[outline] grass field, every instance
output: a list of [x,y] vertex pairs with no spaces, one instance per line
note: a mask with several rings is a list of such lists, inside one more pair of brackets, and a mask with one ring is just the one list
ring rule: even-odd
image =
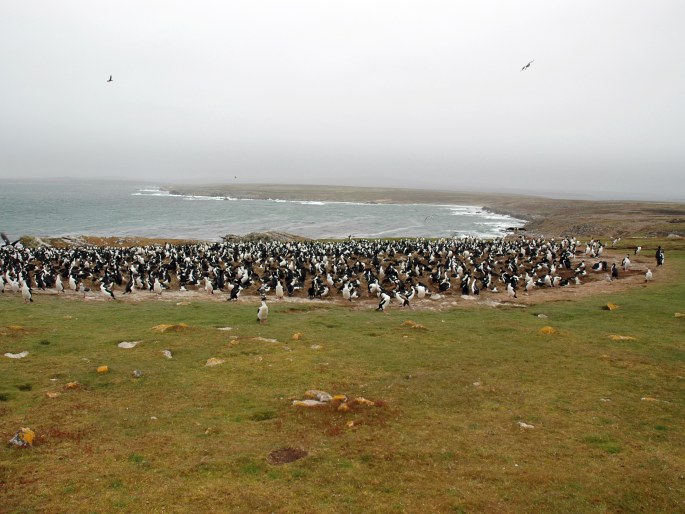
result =
[[[21,426],[32,427],[37,437],[34,448],[20,449],[3,444],[0,450],[0,512],[648,512],[685,512],[685,318],[674,315],[685,310],[685,251],[668,248],[666,264],[678,279],[641,285],[620,293],[527,306],[475,307],[444,311],[391,309],[387,314],[317,302],[270,302],[269,324],[256,324],[257,302],[175,302],[107,303],[38,296],[32,305],[23,304],[20,295],[0,294],[0,354],[28,350],[29,356],[18,361],[0,356],[0,434],[7,442]],[[306,409],[291,406],[308,388],[376,401],[375,405],[354,404],[347,413],[330,408]],[[282,465],[268,463],[269,452],[288,447],[306,450],[307,457]],[[188,324],[183,330],[158,333],[151,329],[158,324]],[[133,349],[119,349],[118,342],[143,341]],[[204,366],[209,358],[224,359],[223,365]],[[96,373],[99,365],[109,365],[109,373]],[[616,311],[601,308],[609,302],[619,305]],[[414,328],[404,323],[410,319],[426,328]],[[545,325],[555,328],[552,334],[540,333]],[[68,382],[78,382],[78,389],[66,389]],[[613,341],[611,335],[634,337]],[[160,352],[171,349],[172,360]]]

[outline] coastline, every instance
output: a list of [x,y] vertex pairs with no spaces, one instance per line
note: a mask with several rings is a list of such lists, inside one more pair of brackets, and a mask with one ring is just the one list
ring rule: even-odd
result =
[[210,184],[206,185],[163,185],[163,189],[173,194],[267,200],[342,202],[354,202],[374,204],[431,204],[476,206],[495,214],[506,215],[526,222],[523,228],[530,234],[562,236],[567,235],[594,237],[685,237],[685,203],[676,202],[556,199],[539,196],[528,195],[389,188],[369,188],[346,186],[238,184]]

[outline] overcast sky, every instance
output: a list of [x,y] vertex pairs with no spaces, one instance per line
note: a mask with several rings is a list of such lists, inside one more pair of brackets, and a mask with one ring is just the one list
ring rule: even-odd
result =
[[456,1],[347,0],[276,1],[70,0],[58,1],[4,0],[0,22],[0,177],[73,177],[132,178],[155,182],[244,182],[336,184],[557,193],[584,191],[639,198],[685,199],[685,4],[684,0]]

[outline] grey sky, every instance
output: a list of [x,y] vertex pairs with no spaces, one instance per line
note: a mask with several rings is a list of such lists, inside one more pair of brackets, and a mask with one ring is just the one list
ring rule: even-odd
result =
[[[235,174],[240,182],[342,184],[533,192],[601,191],[631,197],[685,199],[685,3],[681,1],[413,1],[168,1],[3,1],[0,22],[0,177],[119,177],[161,182],[232,182]],[[529,70],[520,68],[534,58]]]

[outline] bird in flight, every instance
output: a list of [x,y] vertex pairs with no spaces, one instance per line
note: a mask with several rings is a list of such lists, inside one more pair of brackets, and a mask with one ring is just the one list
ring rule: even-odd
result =
[[534,61],[535,60],[531,60],[531,61],[527,63],[524,67],[522,67],[521,71],[523,71],[529,68]]
[[112,82],[113,80],[112,75],[110,75],[109,80],[108,78],[107,82]]

